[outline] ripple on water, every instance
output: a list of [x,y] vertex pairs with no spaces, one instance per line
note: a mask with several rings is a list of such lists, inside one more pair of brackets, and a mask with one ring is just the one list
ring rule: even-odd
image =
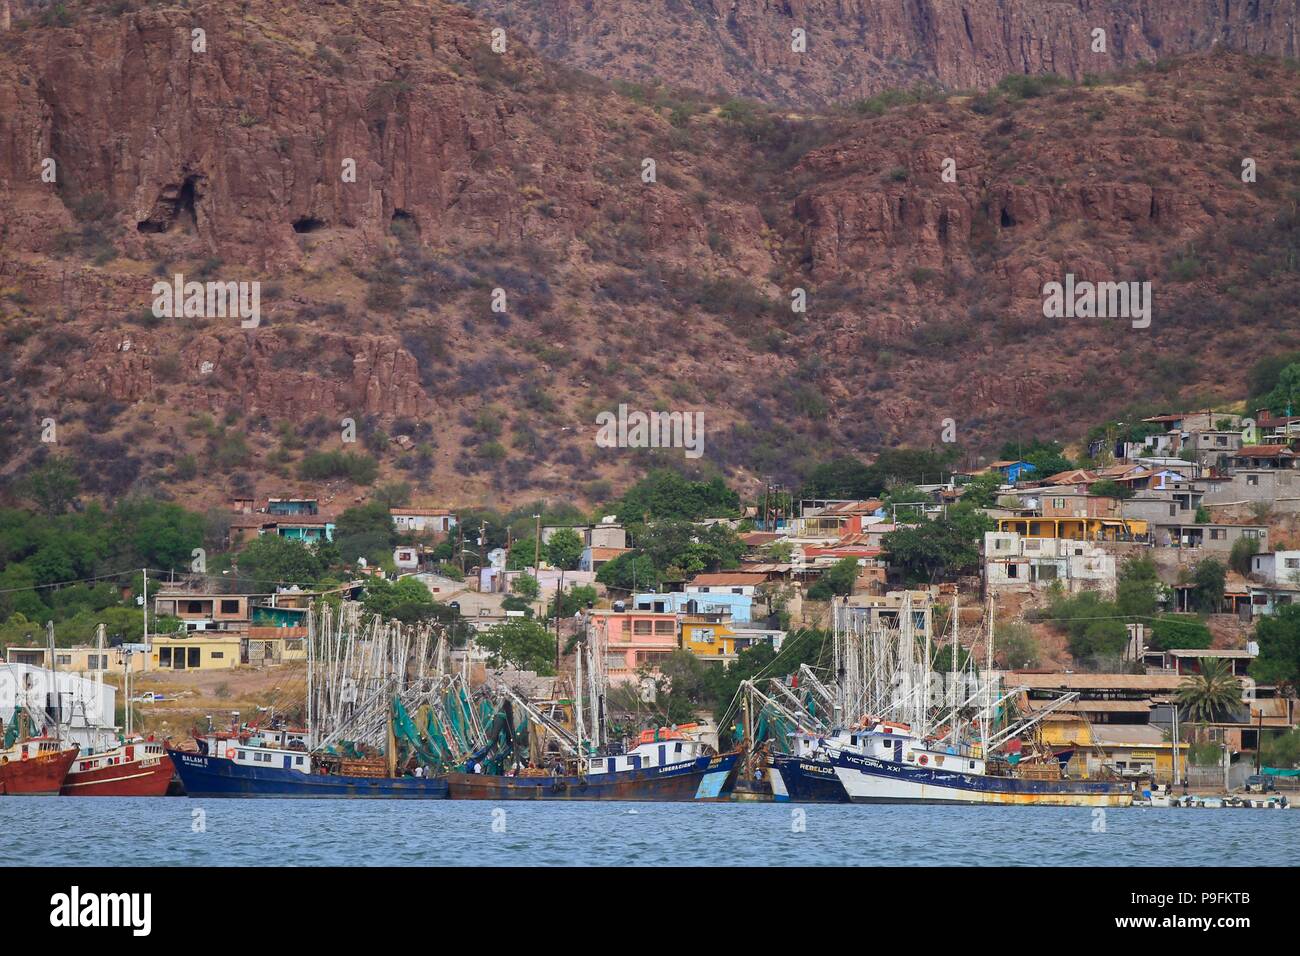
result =
[[564,866],[637,865],[1180,865],[1201,866],[1288,865],[1300,831],[1300,813],[1289,811],[1146,809],[1107,810],[1101,815],[1083,808],[864,806],[803,806],[768,804],[497,803],[468,801],[389,802],[377,801],[0,798],[0,865],[509,865]]

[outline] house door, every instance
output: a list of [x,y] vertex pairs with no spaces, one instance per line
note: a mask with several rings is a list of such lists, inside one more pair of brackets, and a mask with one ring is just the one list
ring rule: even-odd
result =
[[283,769],[291,769],[292,759],[291,755],[286,755],[283,759]]

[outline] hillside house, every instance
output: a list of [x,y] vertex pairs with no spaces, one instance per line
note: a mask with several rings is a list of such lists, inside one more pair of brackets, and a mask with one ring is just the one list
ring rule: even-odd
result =
[[1254,470],[1269,469],[1276,470],[1280,469],[1291,470],[1296,469],[1296,455],[1287,444],[1270,444],[1268,445],[1244,445],[1228,458],[1228,468],[1233,469]]
[[403,533],[422,533],[447,534],[458,525],[456,516],[446,509],[440,508],[390,508],[389,513],[395,529]]
[[1049,587],[1058,581],[1069,594],[1091,589],[1113,594],[1116,584],[1116,559],[1114,554],[1092,541],[1061,538],[1024,537],[1014,532],[987,532],[984,541],[984,576],[987,589],[1026,592]]
[[638,611],[618,612],[597,609],[589,612],[587,624],[588,641],[603,656],[609,685],[632,683],[638,680],[638,670],[644,668],[653,675],[658,674],[659,665],[680,648],[676,614]]

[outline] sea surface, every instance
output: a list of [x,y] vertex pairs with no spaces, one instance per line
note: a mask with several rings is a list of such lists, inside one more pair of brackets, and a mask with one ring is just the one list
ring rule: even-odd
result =
[[241,799],[0,797],[0,865],[99,866],[393,865],[404,866],[850,865],[1217,866],[1294,865],[1300,855],[1300,810],[1091,809],[1078,808],[728,804],[576,803]]

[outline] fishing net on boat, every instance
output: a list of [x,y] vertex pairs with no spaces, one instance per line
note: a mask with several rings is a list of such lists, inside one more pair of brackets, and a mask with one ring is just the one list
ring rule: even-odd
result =
[[18,738],[21,714],[19,708],[15,707],[12,716],[8,721],[4,723],[4,733],[1,749],[7,749],[13,746]]

